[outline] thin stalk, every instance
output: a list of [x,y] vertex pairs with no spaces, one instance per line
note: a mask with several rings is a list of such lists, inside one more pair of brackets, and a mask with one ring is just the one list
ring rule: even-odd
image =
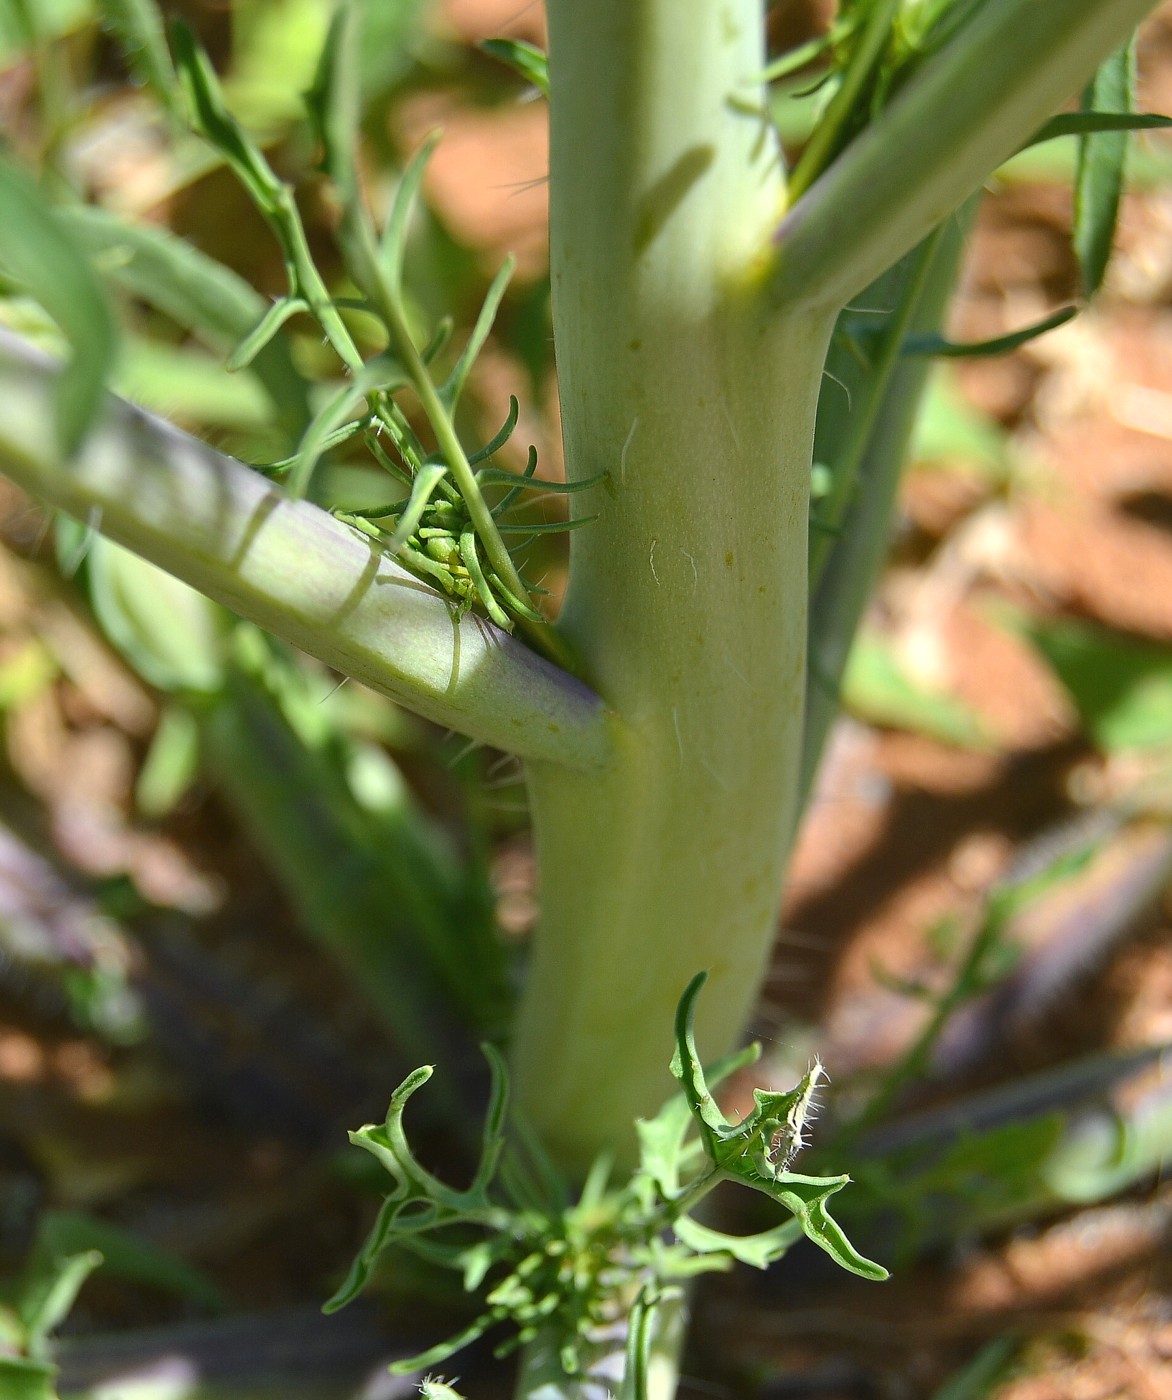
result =
[[474,475],[449,413],[441,401],[429,371],[412,339],[404,317],[400,299],[393,295],[378,267],[377,259],[371,258],[372,285],[368,289],[388,330],[395,353],[402,363],[435,435],[437,444],[455,481],[493,569],[515,598],[525,601],[530,593],[519,576]]
[[1155,7],[1155,0],[989,0],[913,78],[891,105],[844,152],[794,206],[775,233],[776,256],[767,280],[779,306],[828,306],[838,309],[924,238],[1086,82],[1103,58],[1121,45],[1138,23]]
[[376,544],[308,502],[291,500],[257,473],[136,408],[112,398],[76,457],[65,461],[53,435],[55,365],[11,335],[0,337],[0,468],[26,490],[151,560],[246,618],[430,719],[506,751],[558,764],[596,767],[608,760],[614,719],[587,687],[471,612],[457,619],[446,599],[394,563]]
[[903,0],[882,0],[870,8],[839,86],[824,115],[817,124],[790,177],[788,192],[791,203],[797,200],[830,161],[845,138],[845,128],[868,79],[874,70],[890,40],[893,22]]

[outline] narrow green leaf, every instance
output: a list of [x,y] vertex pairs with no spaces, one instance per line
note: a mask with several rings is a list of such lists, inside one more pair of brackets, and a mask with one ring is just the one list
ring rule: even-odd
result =
[[[1081,136],[1076,173],[1073,244],[1079,263],[1084,294],[1089,297],[1102,285],[1114,240],[1119,206],[1123,187],[1129,132],[1122,129]],[[1083,95],[1083,111],[1130,113],[1134,111],[1135,51],[1134,41],[1103,62]]]
[[1156,114],[1131,112],[1112,112],[1084,110],[1078,112],[1058,114],[1043,125],[1021,149],[1024,150],[1047,141],[1070,135],[1087,136],[1110,132],[1130,132],[1142,130],[1165,129],[1172,127],[1172,118]]
[[1078,314],[1078,307],[1071,306],[1060,309],[1028,327],[996,338],[978,342],[952,342],[939,335],[918,335],[906,337],[900,352],[907,356],[928,355],[951,358],[968,358],[989,357],[1008,353],[1052,330],[1066,324]]
[[714,1160],[721,1141],[732,1127],[723,1116],[712,1097],[697,1053],[694,1036],[695,1006],[699,993],[707,980],[707,971],[701,971],[694,976],[683,993],[677,1008],[675,1024],[676,1047],[670,1065],[671,1072],[681,1084],[690,1111],[697,1122]]
[[282,185],[263,154],[228,109],[215,70],[191,29],[183,21],[174,21],[171,33],[180,83],[188,99],[192,124],[221,154],[248,189],[262,211],[271,216],[281,205]]
[[[158,309],[213,350],[227,355],[256,325],[266,313],[265,299],[235,272],[164,229],[127,223],[104,210],[80,206],[60,210],[60,220],[91,258],[99,277]],[[279,337],[268,342],[256,355],[251,368],[292,431],[302,430],[309,417],[306,383],[294,366],[287,343]]]
[[480,313],[466,345],[450,376],[438,391],[441,401],[450,413],[454,411],[473,365],[491,331],[497,312],[515,268],[515,259],[510,255],[505,260],[486,292]]
[[483,40],[479,46],[483,52],[505,63],[538,89],[545,98],[549,97],[548,63],[546,55],[539,47],[525,41],[502,38]]
[[[370,392],[376,388],[389,390],[407,383],[406,378],[394,360],[381,355],[362,366],[359,372],[336,388],[326,399],[308,426],[290,464],[286,490],[295,498],[304,498],[307,494],[314,469],[330,446],[354,434],[350,431],[345,431]],[[358,423],[354,431],[361,431],[366,423]],[[345,436],[339,439],[336,435],[344,432]]]
[[200,749],[200,727],[193,711],[187,704],[177,703],[164,708],[135,783],[134,800],[136,812],[149,820],[160,820],[170,815],[193,786],[199,773]]
[[72,346],[72,357],[58,376],[56,388],[58,440],[66,453],[72,456],[99,412],[103,390],[117,355],[117,332],[113,316],[101,287],[88,261],[35,184],[23,172],[0,160],[0,262],[11,276],[53,318]]
[[503,1057],[494,1045],[485,1041],[481,1048],[489,1064],[491,1075],[491,1087],[490,1100],[484,1123],[482,1152],[475,1178],[469,1190],[472,1195],[483,1193],[494,1178],[505,1143],[505,1131],[509,1097],[508,1073]]
[[294,297],[284,297],[273,304],[256,325],[238,345],[226,362],[226,367],[231,373],[249,366],[256,357],[271,341],[283,325],[295,315],[309,310],[308,304],[304,300]]
[[864,630],[855,640],[842,681],[844,704],[858,717],[867,722],[922,734],[956,746],[978,750],[988,747],[990,741],[979,716],[959,699],[924,687],[906,674],[888,641],[875,633]]
[[[511,631],[512,621],[498,603],[480,562],[475,531],[470,528],[461,534],[459,544],[460,558],[472,579],[478,596],[492,620],[505,630]],[[522,602],[510,595],[508,600],[514,607]]]
[[631,1308],[627,1325],[627,1340],[624,1370],[618,1400],[649,1400],[649,1386],[652,1348],[655,1320],[660,1300],[652,1294],[648,1286],[644,1285]]
[[722,1253],[758,1269],[764,1269],[781,1258],[803,1233],[797,1220],[791,1219],[769,1231],[747,1236],[734,1236],[709,1228],[685,1215],[672,1222],[672,1231],[681,1242],[700,1254]]
[[416,474],[412,483],[411,493],[399,519],[399,523],[388,547],[392,553],[397,552],[415,531],[435,491],[446,474],[447,468],[441,463],[424,463]]
[[445,1360],[483,1335],[495,1319],[485,1314],[450,1338],[413,1356],[392,1362],[389,1369],[392,1374],[402,1375],[425,1369]]
[[[352,1263],[344,1280],[322,1306],[323,1313],[330,1315],[354,1300],[364,1289],[375,1263],[385,1248],[393,1232],[393,1220],[398,1198],[393,1195],[385,1199],[374,1224],[361,1249]],[[351,1141],[360,1146],[367,1146],[356,1134],[351,1134]]]
[[479,485],[514,485],[521,482],[525,488],[539,493],[560,494],[571,494],[594,488],[609,475],[607,471],[578,482],[554,482],[501,469],[491,468],[482,468],[475,474]]
[[179,116],[177,99],[178,81],[166,39],[162,16],[155,0],[99,0],[99,8],[105,25],[112,31],[135,77],[147,87],[172,116]]
[[217,604],[156,565],[99,535],[91,544],[88,563],[91,604],[105,634],[143,678],[164,691],[206,695],[217,693],[223,684],[232,624],[226,612]]
[[528,523],[520,522],[497,525],[500,535],[516,535],[535,536],[543,534],[563,533],[587,526],[599,518],[596,514],[559,521]]
[[438,129],[430,132],[405,169],[395,194],[387,221],[378,245],[379,260],[393,295],[401,295],[403,266],[409,221],[420,190],[427,164],[442,134]]

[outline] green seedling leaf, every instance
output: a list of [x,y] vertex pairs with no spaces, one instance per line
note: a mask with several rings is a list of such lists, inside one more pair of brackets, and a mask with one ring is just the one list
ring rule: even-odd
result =
[[[507,443],[516,427],[519,416],[519,402],[515,396],[510,395],[510,406],[505,422],[492,439],[482,447],[468,456],[468,462],[470,466],[489,459]],[[477,481],[483,480],[482,473],[477,473]]]
[[[1114,240],[1129,140],[1126,129],[1081,136],[1076,171],[1073,244],[1079,263],[1084,294],[1089,297],[1097,292],[1103,281]],[[1083,111],[1131,114],[1134,110],[1135,40],[1102,63],[1083,96]]]
[[[472,579],[478,596],[492,620],[505,630],[510,630],[512,623],[497,601],[480,562],[477,546],[477,537],[474,530],[469,529],[461,533],[459,541],[459,557]],[[512,606],[522,608],[529,612],[522,601],[506,594],[506,600]]]
[[548,61],[546,54],[538,47],[525,41],[502,38],[483,40],[479,45],[482,51],[506,64],[539,90],[547,100],[549,96]]
[[470,1190],[471,1195],[483,1196],[495,1176],[505,1144],[505,1133],[509,1094],[507,1072],[503,1058],[495,1046],[487,1041],[480,1047],[489,1064],[491,1076],[491,1093],[483,1131],[481,1159]]
[[510,255],[504,262],[487,290],[480,313],[464,350],[447,380],[438,390],[440,400],[449,413],[454,411],[473,365],[483,347],[492,328],[497,312],[515,268],[515,259]]
[[178,81],[167,43],[161,13],[155,0],[99,0],[99,7],[104,23],[114,35],[135,77],[146,86],[172,116],[179,116],[176,96]]
[[[524,491],[531,489],[538,461],[536,448],[531,445],[528,452],[528,459],[523,474],[514,478],[515,483],[496,504],[492,509],[494,519],[505,513]],[[476,475],[479,482],[480,471]]]
[[1042,126],[1021,149],[1068,135],[1089,136],[1101,133],[1167,129],[1172,126],[1172,118],[1152,113],[1114,112],[1084,110],[1079,112],[1058,114]]
[[70,343],[72,355],[56,381],[56,429],[62,449],[72,456],[96,419],[101,407],[103,390],[116,360],[118,339],[114,318],[100,285],[84,255],[36,185],[23,172],[0,159],[0,265],[52,317]]
[[921,734],[958,747],[979,750],[989,748],[990,739],[978,715],[957,698],[926,689],[909,678],[900,666],[891,645],[871,632],[863,631],[855,641],[843,678],[843,701],[852,713],[866,722]]
[[368,420],[364,417],[354,424],[349,423],[375,388],[387,393],[406,384],[409,380],[393,357],[382,355],[368,362],[349,379],[341,384],[327,397],[307,428],[290,463],[287,487],[290,496],[300,500],[307,495],[315,467],[332,444],[339,440],[335,435],[349,428],[347,435],[367,429]]
[[708,1157],[718,1162],[722,1144],[740,1136],[740,1125],[732,1123],[724,1117],[712,1096],[696,1048],[694,1034],[695,1007],[699,994],[707,980],[708,973],[703,971],[696,974],[689,983],[678,1004],[675,1023],[676,1047],[670,1065],[671,1074],[680,1082],[688,1109],[698,1125]]
[[576,482],[554,482],[497,468],[482,468],[476,474],[477,482],[481,485],[506,485],[515,486],[520,484],[521,488],[543,493],[556,494],[572,494],[592,489],[598,485],[609,476],[609,472],[603,472],[584,480]]
[[649,1394],[651,1363],[656,1316],[661,1304],[661,1297],[645,1284],[631,1309],[628,1321],[625,1365],[618,1400],[648,1400]]
[[760,82],[771,83],[784,78],[811,64],[830,50],[835,36],[833,31],[822,36],[818,36],[803,43],[774,59],[760,75]]
[[1008,1379],[1008,1372],[1022,1346],[1022,1339],[1013,1334],[995,1338],[980,1349],[975,1357],[951,1376],[944,1384],[934,1391],[931,1400],[984,1400],[995,1393],[1001,1380]]
[[1070,621],[1025,622],[1022,629],[1053,668],[1073,700],[1086,729],[1098,747],[1108,753],[1169,745],[1172,735],[1172,649],[1143,643],[1086,623]]
[[529,523],[522,522],[498,524],[497,528],[501,535],[516,535],[533,536],[568,532],[589,525],[597,519],[597,515],[578,517],[561,521],[556,521]]
[[903,342],[902,353],[906,355],[929,355],[952,358],[970,358],[989,357],[1008,353],[1052,330],[1066,324],[1078,314],[1078,308],[1073,306],[1060,309],[1028,327],[999,337],[979,342],[957,343],[938,335],[918,335],[909,337]]
[[496,1319],[489,1316],[479,1318],[461,1331],[446,1340],[411,1357],[396,1360],[388,1368],[392,1375],[406,1375],[442,1362],[481,1337]]
[[850,1182],[849,1176],[831,1177],[810,1177],[784,1173],[768,1187],[759,1188],[793,1214],[807,1238],[824,1250],[845,1270],[872,1281],[883,1281],[889,1277],[887,1269],[861,1255],[850,1243],[842,1229],[830,1215],[825,1204],[830,1197]]
[[358,58],[358,17],[356,7],[348,0],[342,0],[332,16],[313,84],[305,96],[306,106],[324,150],[323,166],[335,184],[343,205],[358,197],[353,155],[356,144],[361,110],[361,88]]

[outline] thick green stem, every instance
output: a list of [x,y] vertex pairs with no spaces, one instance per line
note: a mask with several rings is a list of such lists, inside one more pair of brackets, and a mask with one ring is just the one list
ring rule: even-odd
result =
[[471,612],[457,619],[444,598],[391,561],[375,544],[308,502],[291,500],[257,473],[125,403],[112,398],[75,458],[64,458],[53,435],[55,365],[11,336],[0,336],[0,469],[28,491],[85,522],[279,636],[429,718],[497,747],[542,760],[590,768],[607,761],[612,719],[589,689]]
[[1096,67],[1155,6],[1155,0],[989,0],[911,80],[896,99],[798,201],[777,232],[777,262],[770,278],[779,306],[798,304],[840,307],[918,243],[959,205],[1090,77]]
[[513,1050],[518,1100],[550,1150],[578,1169],[605,1145],[630,1159],[635,1117],[653,1113],[674,1088],[667,1069],[676,1003],[690,978],[703,967],[712,973],[700,1013],[702,1042],[718,1055],[741,1034],[758,989],[773,936],[797,775],[805,654],[807,496],[813,416],[830,319],[765,315],[748,285],[783,195],[783,171],[754,77],[764,68],[759,0],[696,7],[684,20],[674,0],[555,0],[550,5],[552,279],[567,470],[574,480],[610,472],[583,509],[600,517],[572,537],[570,588],[560,623],[593,683],[622,718],[613,761],[584,781],[548,764],[530,766],[543,916]]

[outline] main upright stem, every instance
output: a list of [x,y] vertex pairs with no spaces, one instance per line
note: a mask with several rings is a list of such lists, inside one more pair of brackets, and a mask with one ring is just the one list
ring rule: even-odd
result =
[[604,1146],[631,1157],[634,1119],[654,1112],[673,1088],[667,1072],[674,1010],[687,981],[702,967],[710,971],[698,1029],[706,1053],[719,1054],[740,1035],[757,993],[773,936],[797,778],[805,655],[807,490],[814,410],[829,322],[761,311],[759,265],[784,197],[784,174],[759,79],[764,63],[760,0],[680,7],[677,0],[550,0],[552,284],[567,473],[575,480],[608,473],[581,508],[599,518],[573,535],[569,593],[560,624],[592,683],[615,711],[616,759],[585,781],[554,765],[529,766],[543,916],[513,1049],[518,1102],[547,1145],[570,1168],[581,1168]]

